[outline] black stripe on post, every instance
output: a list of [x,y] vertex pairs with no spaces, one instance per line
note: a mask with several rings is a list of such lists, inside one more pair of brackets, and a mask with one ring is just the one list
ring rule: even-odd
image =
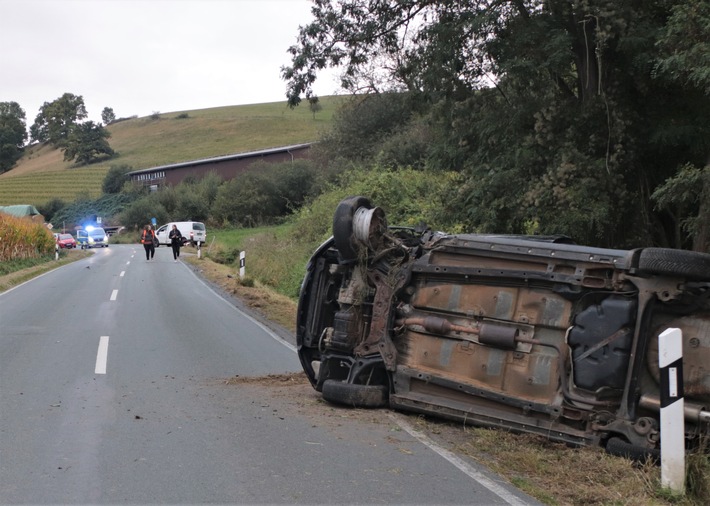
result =
[[667,366],[660,368],[660,407],[664,408],[683,398],[684,397],[683,382],[683,366],[681,357]]

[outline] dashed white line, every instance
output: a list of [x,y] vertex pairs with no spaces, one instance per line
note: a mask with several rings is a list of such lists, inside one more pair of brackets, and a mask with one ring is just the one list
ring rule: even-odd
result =
[[114,289],[111,294],[110,299],[111,301],[115,301],[117,298],[118,290],[116,289]]
[[106,374],[107,362],[108,345],[109,341],[109,336],[101,336],[100,338],[96,362],[95,370],[95,374]]
[[120,277],[124,277],[125,273],[125,271],[121,271],[120,276]]
[[130,265],[130,263],[132,262],[128,261],[127,260],[126,265]]

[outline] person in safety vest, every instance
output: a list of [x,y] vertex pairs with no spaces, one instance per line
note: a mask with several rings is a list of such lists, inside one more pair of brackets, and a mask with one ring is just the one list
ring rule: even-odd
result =
[[141,243],[143,244],[146,254],[146,261],[153,259],[155,252],[155,246],[154,244],[155,234],[150,225],[145,225],[143,230],[141,234]]

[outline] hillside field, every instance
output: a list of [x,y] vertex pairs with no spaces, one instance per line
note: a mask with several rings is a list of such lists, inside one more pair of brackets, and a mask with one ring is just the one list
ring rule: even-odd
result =
[[0,176],[0,205],[29,204],[39,207],[55,196],[69,203],[79,197],[97,198],[101,193],[101,184],[111,165],[127,165],[136,170],[162,165],[315,141],[331,121],[335,110],[347,97],[320,97],[321,110],[314,114],[305,103],[292,110],[284,102],[231,106],[190,111],[179,111],[115,122],[107,127],[111,135],[109,142],[118,156],[104,162],[78,167],[70,162],[63,162],[63,152],[46,145],[34,145],[27,147],[23,157],[14,168]]

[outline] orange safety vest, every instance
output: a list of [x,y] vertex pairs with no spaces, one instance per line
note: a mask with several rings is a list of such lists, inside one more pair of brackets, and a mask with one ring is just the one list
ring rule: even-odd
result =
[[141,240],[142,244],[152,244],[154,235],[154,232],[151,230],[143,230],[142,234],[142,238]]

